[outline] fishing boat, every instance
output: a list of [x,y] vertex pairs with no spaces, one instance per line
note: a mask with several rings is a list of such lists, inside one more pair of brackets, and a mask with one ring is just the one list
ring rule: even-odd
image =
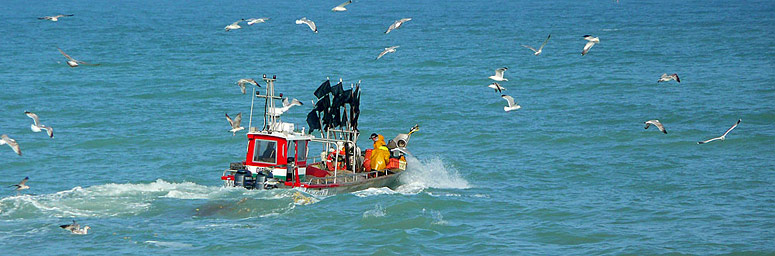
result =
[[[230,163],[230,167],[223,172],[221,179],[226,187],[241,187],[247,189],[298,189],[310,194],[319,195],[328,195],[351,192],[374,187],[388,187],[393,188],[398,185],[398,178],[407,168],[406,156],[408,152],[406,147],[412,134],[420,128],[416,124],[407,134],[400,134],[386,143],[390,158],[385,160],[381,168],[372,168],[372,149],[362,150],[356,143],[360,135],[357,125],[360,112],[360,82],[347,90],[343,90],[342,81],[332,87],[328,79],[314,92],[318,100],[306,120],[310,130],[305,133],[305,128],[297,129],[295,124],[281,121],[281,115],[291,107],[291,101],[281,95],[275,97],[275,84],[276,76],[269,78],[264,74],[265,94],[256,93],[256,87],[253,88],[247,138],[247,152],[244,160]],[[253,127],[253,115],[256,99],[264,99],[263,124],[259,127]],[[309,157],[309,151],[319,149],[321,154]],[[320,135],[316,136],[312,134],[315,130],[319,130]],[[282,107],[274,103],[279,100],[283,102]]]

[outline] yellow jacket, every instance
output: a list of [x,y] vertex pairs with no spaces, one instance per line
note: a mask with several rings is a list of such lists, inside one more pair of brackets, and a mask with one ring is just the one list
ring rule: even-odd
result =
[[372,170],[381,170],[385,169],[389,160],[390,154],[389,150],[386,146],[383,135],[378,135],[377,140],[373,143],[374,149],[371,154],[370,165]]

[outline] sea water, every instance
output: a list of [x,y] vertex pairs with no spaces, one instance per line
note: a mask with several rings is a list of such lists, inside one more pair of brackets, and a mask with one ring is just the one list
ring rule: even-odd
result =
[[[0,10],[0,132],[17,140],[24,154],[18,157],[7,146],[0,146],[0,184],[12,185],[29,175],[29,191],[0,191],[0,254],[61,255],[151,254],[230,255],[261,254],[440,255],[757,254],[775,254],[775,79],[773,71],[775,52],[775,3],[765,1],[355,1],[341,14],[329,11],[342,1],[26,1],[8,0]],[[243,126],[249,123],[250,97],[241,94],[235,82],[242,77],[259,79],[262,74],[277,75],[277,91],[306,104],[287,111],[282,120],[304,126],[315,88],[328,77],[334,82],[343,77],[346,85],[362,80],[361,133],[394,136],[420,124],[409,144],[409,168],[396,189],[376,188],[297,203],[293,191],[253,191],[221,187],[220,174],[230,163],[245,158],[246,134],[231,135],[223,113],[243,113]],[[507,113],[502,95],[487,88],[495,69],[508,66],[503,85],[523,108]],[[24,111],[36,112],[44,124],[54,127],[55,138],[31,132]],[[271,17],[270,21],[227,32],[223,27],[241,18]],[[73,221],[93,227],[87,236],[72,235],[57,226]],[[723,140],[699,146],[695,142],[719,136],[740,118],[743,122]],[[57,48],[82,61],[101,65],[69,68]],[[587,33],[601,39],[585,57],[580,55]],[[644,120],[660,119],[669,134],[643,128]],[[293,22],[303,16],[317,23],[319,34]],[[520,45],[539,46],[550,33],[551,38],[539,57]],[[678,73],[682,82],[656,83],[662,73]],[[393,20],[413,18],[399,29],[383,34]],[[36,18],[59,14],[75,14],[55,22]],[[397,51],[375,60],[383,48],[396,45]],[[362,139],[361,148],[370,148],[370,142]]]

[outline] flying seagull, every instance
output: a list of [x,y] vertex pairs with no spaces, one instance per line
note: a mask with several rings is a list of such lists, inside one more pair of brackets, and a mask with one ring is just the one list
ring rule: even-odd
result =
[[85,226],[81,229],[79,223],[78,225],[74,219],[72,224],[70,224],[60,225],[61,228],[69,231],[74,234],[80,234],[84,235],[88,233],[89,225]]
[[353,0],[349,0],[331,9],[332,11],[337,12],[345,11],[348,10],[344,7],[347,5],[353,2],[351,1]]
[[27,189],[31,188],[30,187],[24,184],[29,180],[29,177],[25,177],[20,183],[14,185],[8,186],[10,187],[14,187],[15,185],[16,189],[15,190],[17,191]]
[[497,81],[508,81],[508,79],[504,78],[504,72],[509,69],[507,67],[503,67],[495,70],[495,75],[488,77],[491,79]]
[[38,19],[43,20],[49,20],[54,22],[58,21],[59,18],[64,17],[75,16],[71,14],[67,15],[61,14],[60,15],[52,16],[47,16],[38,18]]
[[696,142],[699,144],[703,144],[708,143],[715,140],[720,140],[724,141],[727,134],[735,128],[736,128],[741,121],[741,119],[737,119],[739,120],[722,135],[723,136],[713,138],[705,141]]
[[667,82],[671,80],[674,80],[680,83],[680,79],[677,74],[673,73],[675,74],[668,75],[665,73],[664,72],[658,81],[658,83],[661,82]]
[[295,106],[299,106],[303,105],[303,103],[296,99],[289,100],[286,96],[283,100],[283,107],[276,108],[278,107],[268,109],[268,112],[273,116],[279,116],[290,109],[291,107]]
[[68,59],[68,60],[66,63],[71,67],[76,67],[80,64],[96,66],[100,64],[92,64],[85,62],[77,60],[73,58],[67,54],[63,52],[60,48],[57,48],[62,55]]
[[501,86],[501,85],[496,82],[491,83],[493,84],[488,85],[488,87],[493,89],[497,92],[501,93],[503,91],[501,90],[506,90],[506,88]]
[[600,42],[599,38],[598,37],[594,37],[590,35],[585,35],[583,36],[585,40],[589,41],[584,47],[583,51],[582,52],[582,56],[586,55],[592,46],[596,45],[595,44]]
[[378,56],[376,59],[380,59],[382,57],[386,54],[388,53],[392,53],[396,51],[396,48],[400,47],[398,46],[390,46],[392,47],[384,48],[384,49]]
[[521,106],[517,104],[513,98],[514,97],[509,96],[504,94],[505,95],[501,95],[502,98],[506,100],[508,105],[503,107],[506,112],[519,109],[521,108]]
[[19,184],[7,186],[10,187],[16,187],[16,191],[27,189],[31,189],[29,188],[31,187],[24,184],[28,182],[26,181],[30,179],[30,177],[24,177],[24,178]]
[[241,19],[229,25],[225,26],[225,31],[227,31],[239,29],[242,27],[238,24],[246,19]]
[[644,121],[645,125],[644,129],[647,129],[652,125],[656,126],[659,130],[665,134],[667,134],[668,133],[662,124],[659,120],[649,120],[645,122]]
[[304,24],[308,25],[311,30],[315,32],[313,33],[318,33],[317,27],[313,21],[309,20],[305,17],[295,21],[296,24]]
[[551,36],[550,34],[547,38],[539,48],[538,50],[534,49],[533,47],[526,45],[522,45],[522,46],[532,50],[533,52],[534,50],[534,55],[537,56],[541,54],[542,52],[543,47],[546,45]]
[[232,128],[232,129],[228,131],[233,133],[233,136],[235,136],[237,131],[239,131],[245,129],[245,128],[240,126],[242,115],[241,117],[241,112],[232,120],[226,113],[226,116],[227,120]]
[[254,79],[239,79],[237,82],[243,94],[246,94],[246,85],[244,84],[252,84],[256,86],[261,87]]
[[261,18],[251,18],[246,20],[248,25],[252,25],[258,23],[263,23],[270,19],[271,18],[265,17]]
[[400,28],[404,22],[406,22],[412,20],[412,18],[402,18],[404,19],[397,20],[392,24],[389,27],[386,31],[385,34],[387,34],[391,32],[392,30]]
[[6,144],[13,149],[13,151],[19,155],[20,157],[22,154],[22,153],[18,144],[14,139],[9,138],[6,134],[2,134],[1,136],[0,134],[0,145],[2,145]]
[[53,138],[54,134],[53,133],[53,128],[45,125],[41,124],[38,116],[34,113],[25,110],[25,114],[29,117],[33,119],[33,124],[31,124],[31,130],[34,132],[41,132],[44,128],[50,138]]

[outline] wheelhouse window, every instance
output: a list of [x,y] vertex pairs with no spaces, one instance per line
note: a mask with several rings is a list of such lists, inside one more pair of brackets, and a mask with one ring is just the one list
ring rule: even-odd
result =
[[307,141],[297,141],[297,155],[298,157],[297,161],[306,161],[306,153],[307,155],[306,149]]
[[277,143],[274,141],[262,140],[256,139],[255,141],[253,162],[258,162],[262,163],[275,164],[277,163]]

